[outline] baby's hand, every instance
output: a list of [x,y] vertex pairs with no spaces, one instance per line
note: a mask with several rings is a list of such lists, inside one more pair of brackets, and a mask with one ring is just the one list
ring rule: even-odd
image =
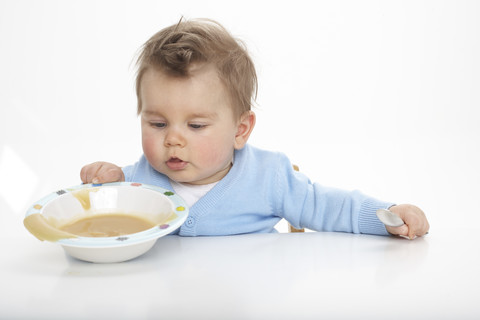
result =
[[403,204],[390,207],[389,210],[398,215],[406,223],[399,227],[386,227],[388,232],[394,235],[399,235],[406,236],[411,239],[415,238],[415,236],[422,236],[429,232],[429,224],[425,215],[423,211],[419,208],[413,205],[407,204]]
[[81,170],[80,176],[83,183],[91,183],[98,184],[103,183],[114,182],[125,181],[125,178],[122,169],[114,164],[105,162],[94,162],[94,163],[84,166]]

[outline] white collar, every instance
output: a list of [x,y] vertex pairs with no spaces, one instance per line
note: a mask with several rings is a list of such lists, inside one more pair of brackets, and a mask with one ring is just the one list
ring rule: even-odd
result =
[[191,208],[196,202],[213,188],[219,181],[213,183],[200,185],[181,183],[169,179],[175,193],[177,193],[186,203]]

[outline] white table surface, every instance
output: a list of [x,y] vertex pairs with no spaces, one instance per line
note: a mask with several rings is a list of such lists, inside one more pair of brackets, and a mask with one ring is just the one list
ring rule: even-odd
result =
[[425,237],[412,241],[398,238],[338,233],[270,234],[259,234],[223,237],[184,238],[176,236],[168,236],[160,239],[150,252],[132,261],[115,264],[96,264],[79,261],[66,255],[61,247],[55,244],[39,241],[25,231],[15,237],[0,237],[0,319],[231,319],[463,319],[480,319],[480,243],[478,234],[467,229],[451,230],[435,230]]

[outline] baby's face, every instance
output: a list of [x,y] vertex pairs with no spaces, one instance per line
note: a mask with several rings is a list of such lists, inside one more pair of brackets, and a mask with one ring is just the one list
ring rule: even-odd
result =
[[150,69],[143,75],[139,94],[142,102],[141,120],[142,132],[142,143],[145,156],[151,165],[158,171],[166,175],[174,181],[195,184],[206,184],[218,181],[224,177],[230,169],[233,157],[234,150],[237,146],[235,138],[238,130],[238,124],[234,117],[227,92],[212,66],[206,65],[196,65],[191,69],[192,75],[188,77],[173,77],[157,70]]

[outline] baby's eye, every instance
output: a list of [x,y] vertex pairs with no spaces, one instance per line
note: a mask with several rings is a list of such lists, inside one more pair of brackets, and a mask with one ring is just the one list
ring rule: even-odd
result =
[[166,127],[166,123],[162,122],[155,122],[150,124],[153,125],[151,126],[158,128],[162,128]]
[[207,126],[203,124],[199,124],[193,123],[188,125],[190,126],[190,127],[194,129],[201,129]]

